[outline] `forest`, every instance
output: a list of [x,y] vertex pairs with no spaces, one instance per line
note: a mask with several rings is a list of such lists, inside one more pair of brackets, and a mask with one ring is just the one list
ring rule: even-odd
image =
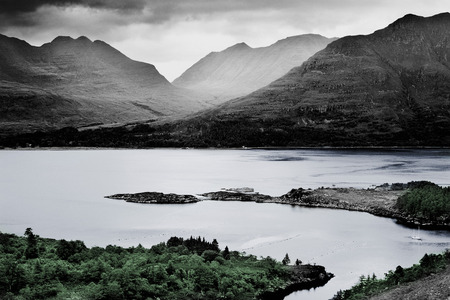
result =
[[414,186],[410,187],[408,191],[397,200],[396,207],[401,211],[411,216],[421,222],[431,222],[441,224],[450,224],[450,187],[442,187],[430,182],[422,181]]
[[232,251],[227,248],[221,250],[217,241],[208,242],[199,237],[185,239],[173,236],[167,242],[155,245],[148,249],[141,246],[126,248],[112,245],[88,248],[82,241],[71,241],[42,238],[33,232],[31,228],[27,228],[23,237],[0,232],[0,299],[7,299],[227,299],[257,299],[265,293],[275,291],[281,287],[285,287],[291,278],[290,267],[269,257],[258,259],[254,256]]

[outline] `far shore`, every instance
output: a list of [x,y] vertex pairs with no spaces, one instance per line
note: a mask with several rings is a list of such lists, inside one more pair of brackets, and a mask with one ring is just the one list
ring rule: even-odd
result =
[[196,147],[151,147],[147,148],[143,147],[113,147],[91,146],[73,146],[41,147],[37,146],[23,147],[17,147],[13,148],[0,146],[0,151],[28,151],[51,150],[57,151],[61,150],[153,150],[162,149],[185,150],[352,150],[359,151],[357,150],[366,151],[397,151],[420,150],[450,150],[450,147],[426,146],[354,146],[348,147],[340,146],[336,147],[330,146],[308,147],[303,146],[303,147],[288,146],[284,147],[279,146],[265,147],[248,147],[244,146],[240,147],[206,147],[202,148]]

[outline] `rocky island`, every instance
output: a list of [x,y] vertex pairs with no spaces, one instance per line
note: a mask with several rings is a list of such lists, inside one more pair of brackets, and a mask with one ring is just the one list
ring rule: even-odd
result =
[[168,194],[157,192],[141,192],[143,193],[125,194],[116,194],[109,196],[105,196],[105,198],[115,199],[120,200],[124,200],[127,202],[139,203],[158,204],[180,204],[195,203],[201,200],[192,195],[180,195],[172,193]]
[[250,188],[234,188],[194,195],[185,195],[154,193],[120,194],[105,197],[124,200],[128,202],[145,203],[179,204],[192,203],[205,200],[224,201],[239,201],[263,203],[273,203],[295,205],[309,207],[329,208],[365,212],[378,216],[396,219],[399,223],[410,226],[419,226],[430,229],[443,229],[450,230],[450,212],[445,209],[443,215],[438,218],[434,218],[429,215],[414,215],[400,208],[398,200],[408,192],[417,187],[428,186],[438,186],[428,182],[420,181],[418,182],[386,184],[366,189],[359,189],[350,187],[344,188],[340,188],[334,187],[330,188],[306,189],[300,188],[294,189],[283,195],[276,197],[259,193]]

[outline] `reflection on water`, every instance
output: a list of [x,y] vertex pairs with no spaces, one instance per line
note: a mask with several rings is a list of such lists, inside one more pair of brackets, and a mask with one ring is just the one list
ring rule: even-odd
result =
[[450,232],[421,230],[422,241],[411,240],[416,231],[400,226],[390,219],[375,217],[365,213],[295,207],[287,205],[206,201],[190,205],[143,205],[102,198],[115,193],[155,191],[193,194],[219,190],[223,187],[236,187],[249,186],[262,193],[277,196],[297,187],[312,188],[323,186],[359,187],[366,188],[375,184],[428,180],[443,185],[449,185],[449,150],[381,151],[289,150],[161,150],[40,151],[0,151],[0,230],[22,235],[26,227],[32,227],[37,234],[47,237],[84,240],[88,246],[114,244],[125,246],[151,245],[167,240],[172,236],[203,236],[210,240],[216,238],[222,248],[226,246],[259,256],[271,256],[281,260],[287,252],[293,262],[297,258],[306,263],[320,263],[337,276],[324,287],[312,291],[293,294],[288,299],[329,299],[337,290],[349,287],[357,281],[360,275],[374,273],[380,276],[399,265],[406,267],[415,263],[427,252],[439,252],[450,246]]

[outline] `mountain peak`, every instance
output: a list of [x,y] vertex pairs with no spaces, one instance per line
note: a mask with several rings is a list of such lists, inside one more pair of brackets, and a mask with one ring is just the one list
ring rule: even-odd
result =
[[[294,44],[305,44],[309,43],[320,42],[326,40],[331,40],[319,34],[304,34],[300,35],[290,36],[280,40],[268,47],[275,46]],[[333,40],[335,39],[330,39]]]
[[75,40],[72,37],[68,36],[60,36],[56,37],[54,40],[53,39],[51,43],[56,43],[69,42]]
[[431,23],[432,22],[439,22],[447,20],[450,20],[450,13],[446,12],[444,13],[438,14],[428,17],[419,16],[412,14],[408,14],[401,18],[400,18],[388,26],[389,27],[401,27],[411,25],[416,25],[425,22]]
[[84,42],[88,42],[91,43],[92,41],[88,38],[85,36],[81,36],[77,38],[76,41]]
[[85,36],[81,36],[75,39],[69,36],[59,36],[55,38],[50,44],[69,43],[78,42],[76,43],[87,44],[91,44],[92,42],[89,38]]
[[320,38],[326,38],[321,35],[317,34],[312,34],[312,33],[310,34],[304,34],[292,36],[287,37],[283,39],[277,41],[277,43],[280,42],[295,40],[305,39]]
[[282,76],[294,67],[299,66],[308,58],[318,51],[323,49],[331,40],[318,35],[307,35],[290,37],[265,47],[252,48],[245,43],[238,43],[220,52],[212,52],[192,66],[179,77],[172,82],[179,86],[209,93],[215,97],[215,103],[220,103],[231,98],[243,96],[268,84]]
[[225,51],[238,51],[251,49],[253,49],[244,42],[240,42],[242,43],[238,43],[224,50]]
[[420,20],[423,20],[425,17],[412,14],[406,14],[405,16],[395,21],[394,24],[395,22],[400,23],[411,23],[416,22]]

